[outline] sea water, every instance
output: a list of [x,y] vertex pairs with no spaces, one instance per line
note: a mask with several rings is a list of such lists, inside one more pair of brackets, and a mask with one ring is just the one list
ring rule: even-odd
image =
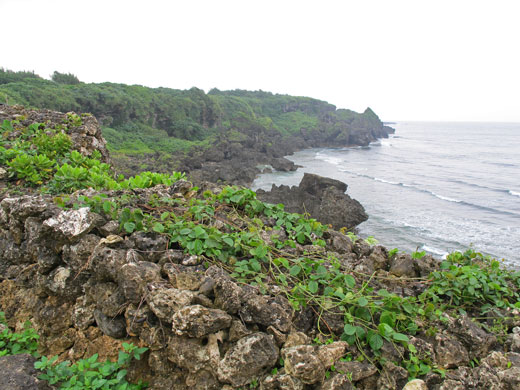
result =
[[399,122],[392,125],[396,130],[395,134],[374,143],[367,147],[346,148],[308,149],[287,157],[303,167],[294,172],[275,172],[260,175],[253,184],[253,189],[261,188],[269,190],[272,184],[298,185],[305,171],[340,180],[348,184],[347,193],[362,203],[370,218],[357,228],[362,236],[373,236],[383,245],[408,252],[423,251],[440,257],[454,250],[464,250],[471,246],[476,250],[500,259],[516,268],[520,268],[520,123],[409,122]]

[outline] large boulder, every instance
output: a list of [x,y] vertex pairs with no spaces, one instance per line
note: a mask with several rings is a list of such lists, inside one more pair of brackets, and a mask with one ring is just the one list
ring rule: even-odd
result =
[[271,191],[257,190],[257,196],[262,201],[275,204],[284,203],[286,211],[298,213],[308,213],[314,218],[325,224],[331,224],[335,229],[339,229],[343,227],[352,228],[367,220],[368,217],[363,207],[358,201],[353,199],[345,193],[347,189],[347,185],[340,181],[313,174],[305,173],[298,187],[290,187],[283,185],[279,186],[273,185]]

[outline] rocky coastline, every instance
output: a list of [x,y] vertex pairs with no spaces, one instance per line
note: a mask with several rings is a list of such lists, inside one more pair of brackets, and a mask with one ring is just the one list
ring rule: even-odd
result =
[[[316,221],[261,202],[251,190],[201,181],[180,180],[148,187],[136,179],[134,187],[116,190],[85,188],[66,194],[49,194],[27,185],[27,179],[16,177],[11,164],[1,164],[6,174],[0,180],[0,308],[8,321],[0,331],[22,332],[27,320],[40,336],[38,350],[43,355],[74,361],[97,354],[102,358],[115,359],[124,342],[147,348],[143,358],[128,368],[128,379],[148,381],[150,390],[220,389],[377,390],[519,389],[520,382],[520,276],[505,270],[474,253],[454,254],[447,264],[430,257],[398,253],[324,226]],[[70,134],[72,148],[92,157],[99,148],[99,157],[109,162],[98,125],[94,117],[26,110],[2,136],[4,152],[15,147],[17,138],[25,136],[33,120],[54,131],[43,134]],[[8,388],[22,375],[27,384],[19,389],[45,389],[46,383],[37,383],[29,356],[0,357],[0,387]],[[336,199],[344,190],[344,184],[307,175],[294,197],[308,198],[301,190],[319,198]],[[274,189],[281,197],[289,189]],[[0,120],[8,117],[0,107]]]

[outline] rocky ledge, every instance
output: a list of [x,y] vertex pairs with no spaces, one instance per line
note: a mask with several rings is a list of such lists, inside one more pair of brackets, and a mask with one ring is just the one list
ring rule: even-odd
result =
[[[497,261],[487,259],[472,251],[452,254],[443,264],[430,256],[401,254],[325,227],[319,222],[297,214],[287,213],[282,207],[263,203],[248,189],[201,182],[196,186],[182,179],[148,188],[143,180],[133,180],[129,188],[122,190],[82,188],[73,193],[49,195],[35,187],[26,195],[25,178],[4,177],[0,208],[0,306],[10,330],[23,333],[25,320],[39,333],[39,353],[58,356],[59,361],[76,361],[98,353],[101,358],[115,359],[124,342],[147,348],[142,359],[128,368],[129,381],[146,380],[152,390],[220,389],[369,390],[519,389],[520,385],[520,273],[502,269]],[[1,383],[13,384],[15,376],[37,389],[46,386],[36,380],[28,357],[0,358]],[[303,186],[317,193],[321,183],[309,175]],[[26,136],[16,149],[22,155],[30,135],[25,125],[17,125]],[[4,141],[18,129],[8,129],[2,133],[4,153],[15,141]],[[10,164],[2,164],[7,171],[13,174]],[[73,124],[66,130],[74,134]]]
[[314,218],[323,223],[332,225],[333,228],[338,230],[344,228],[351,229],[368,219],[368,217],[363,207],[357,200],[353,199],[345,193],[347,189],[347,185],[340,181],[313,174],[305,173],[298,187],[291,187],[283,185],[279,186],[273,185],[271,191],[257,190],[257,195],[260,200],[270,203],[283,203],[287,211],[300,214],[308,213]]

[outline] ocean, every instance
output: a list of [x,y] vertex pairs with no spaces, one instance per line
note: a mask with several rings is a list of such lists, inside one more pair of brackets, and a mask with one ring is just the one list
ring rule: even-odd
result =
[[307,149],[286,157],[303,167],[294,172],[273,172],[260,175],[253,184],[253,189],[270,189],[272,184],[298,185],[305,171],[340,180],[348,185],[347,193],[362,203],[370,218],[358,227],[361,237],[373,236],[384,246],[409,252],[420,250],[441,257],[454,250],[464,250],[469,247],[499,259],[516,268],[520,268],[520,123],[423,122],[398,122],[391,125],[397,131],[390,138],[374,142],[369,147]]

